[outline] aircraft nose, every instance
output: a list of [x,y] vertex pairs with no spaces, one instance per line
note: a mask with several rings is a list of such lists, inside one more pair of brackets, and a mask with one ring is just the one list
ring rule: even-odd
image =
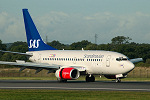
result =
[[124,69],[125,73],[128,73],[133,70],[135,66],[132,62],[128,61],[125,63],[124,64]]
[[131,65],[130,64],[132,70],[133,68],[134,70],[135,65],[131,62],[130,61]]
[[130,71],[134,69],[135,65],[131,62],[129,60],[128,65],[128,70]]

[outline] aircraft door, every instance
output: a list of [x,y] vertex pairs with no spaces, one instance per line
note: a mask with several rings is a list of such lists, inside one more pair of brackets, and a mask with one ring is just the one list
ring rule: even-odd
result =
[[110,67],[110,63],[111,55],[108,55],[106,59],[106,67]]

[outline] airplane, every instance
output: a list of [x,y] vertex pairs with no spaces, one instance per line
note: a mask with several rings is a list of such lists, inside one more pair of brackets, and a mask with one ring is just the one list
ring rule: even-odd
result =
[[115,79],[117,83],[118,82],[122,82],[121,81],[122,78],[126,78],[128,73],[133,70],[135,66],[134,63],[139,62],[144,60],[141,58],[130,59],[126,56],[120,53],[111,51],[93,50],[83,50],[85,49],[79,50],[57,50],[57,49],[50,46],[43,42],[43,41],[27,9],[22,9],[26,33],[28,47],[29,51],[25,53],[6,51],[0,50],[2,52],[12,53],[16,54],[25,55],[28,57],[31,62],[27,62],[20,60],[16,60],[16,62],[14,62],[0,61],[0,64],[11,65],[21,66],[20,70],[18,71],[22,71],[27,68],[36,70],[35,74],[43,70],[44,69],[48,70],[48,73],[55,73],[56,78],[61,82],[67,82],[67,80],[74,80],[78,79],[81,75],[86,75],[86,79],[85,77],[86,82],[94,82],[95,80],[94,74],[95,75],[104,75],[106,78],[111,79]]

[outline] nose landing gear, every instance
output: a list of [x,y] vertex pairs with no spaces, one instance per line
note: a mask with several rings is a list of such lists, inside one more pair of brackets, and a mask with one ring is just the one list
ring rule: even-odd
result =
[[118,83],[122,82],[121,81],[121,79],[120,78],[116,78],[115,82]]

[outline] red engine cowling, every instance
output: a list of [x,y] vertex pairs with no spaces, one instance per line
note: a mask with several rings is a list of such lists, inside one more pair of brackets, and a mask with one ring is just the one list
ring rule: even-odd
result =
[[60,69],[55,72],[55,76],[59,79],[64,79],[69,80],[76,79],[80,76],[80,72],[76,69],[70,67],[68,68],[64,68]]

